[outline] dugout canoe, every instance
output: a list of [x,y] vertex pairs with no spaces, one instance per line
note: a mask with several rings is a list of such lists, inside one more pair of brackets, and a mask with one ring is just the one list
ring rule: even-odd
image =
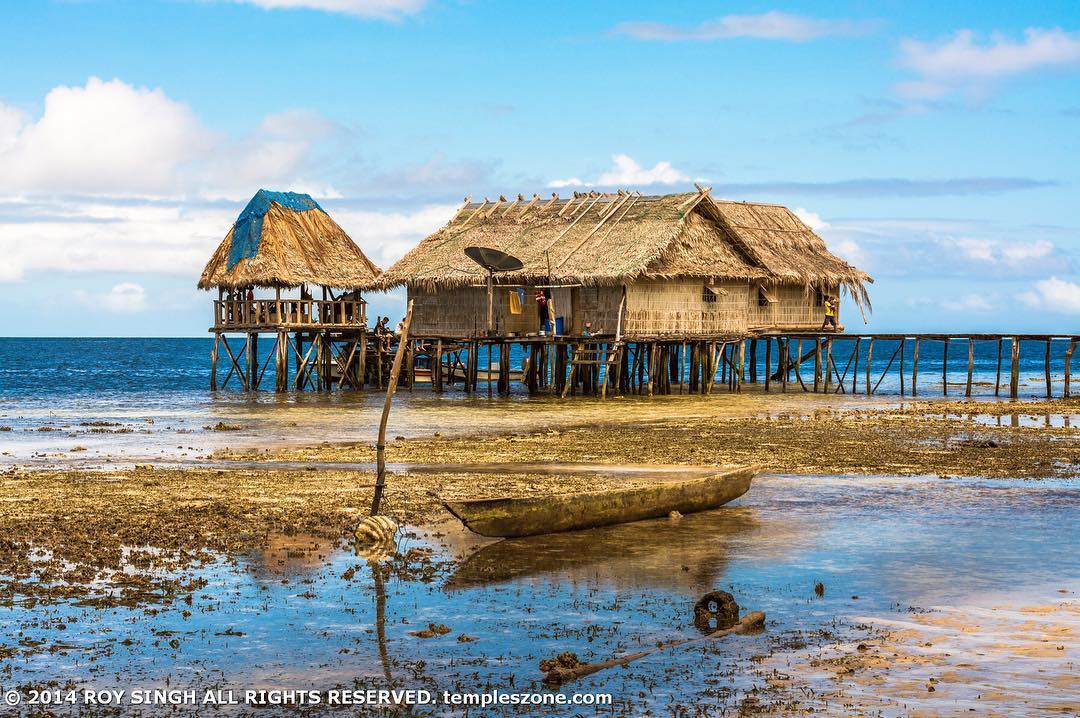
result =
[[593,528],[667,516],[673,511],[688,514],[715,509],[745,494],[760,466],[731,467],[714,474],[689,478],[665,478],[644,482],[629,483],[625,486],[602,490],[522,498],[496,498],[469,500],[443,500],[444,506],[473,532],[488,537],[513,538]]

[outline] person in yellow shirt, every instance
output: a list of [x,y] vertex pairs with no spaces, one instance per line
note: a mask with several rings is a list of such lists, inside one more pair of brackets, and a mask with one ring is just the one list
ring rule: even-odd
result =
[[833,331],[838,329],[837,321],[836,317],[838,305],[838,300],[834,297],[829,295],[825,295],[824,302],[825,318],[821,330],[823,331],[830,327]]

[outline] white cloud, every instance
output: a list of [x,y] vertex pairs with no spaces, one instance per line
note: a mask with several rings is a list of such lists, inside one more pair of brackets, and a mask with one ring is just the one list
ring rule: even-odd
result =
[[666,161],[657,162],[652,168],[643,168],[637,161],[625,154],[617,154],[612,157],[613,167],[599,175],[595,181],[582,181],[579,177],[552,180],[547,185],[552,188],[602,186],[640,186],[660,184],[669,185],[689,181],[689,177]]
[[942,301],[939,305],[945,310],[951,312],[983,312],[992,311],[995,307],[993,303],[984,295],[972,293]]
[[452,217],[458,206],[437,204],[425,206],[414,212],[379,212],[362,210],[336,209],[333,202],[328,202],[323,205],[348,234],[375,264],[385,269],[402,257],[423,238],[445,224]]
[[1015,266],[1049,258],[1056,249],[1054,243],[1044,239],[1030,241],[1010,242],[994,239],[947,235],[936,239],[944,249],[958,253],[961,257],[973,261],[993,265]]
[[315,179],[324,169],[314,161],[319,144],[344,134],[344,130],[311,110],[291,110],[266,116],[250,133],[235,140],[206,126],[187,105],[169,98],[163,90],[135,87],[117,79],[106,81],[91,76],[84,87],[57,86],[46,95],[42,114],[37,120],[0,103],[0,194],[63,194],[167,198],[192,197],[242,199],[261,186],[314,190],[321,196],[334,196],[333,185]]
[[333,13],[338,13],[362,17],[389,20],[398,20],[403,16],[417,13],[426,6],[428,0],[234,0],[234,2],[250,4],[266,9],[309,9]]
[[125,200],[60,198],[32,202],[0,204],[0,281],[16,281],[34,271],[147,273],[189,276],[195,279],[213,250],[225,235],[239,211],[239,207],[187,207],[179,203],[159,203]]
[[1071,282],[1054,277],[1036,282],[1032,290],[1019,295],[1020,300],[1031,307],[1051,312],[1070,314],[1080,314],[1080,284]]
[[820,19],[774,11],[756,15],[731,15],[705,21],[694,27],[682,27],[656,22],[623,22],[613,28],[612,33],[642,40],[676,41],[687,40],[709,40],[739,38],[751,38],[802,42],[828,36],[847,36],[863,34],[871,30],[876,23],[859,21]]
[[12,134],[11,110],[5,111],[8,141],[0,141],[0,177],[0,190],[23,192],[63,192],[111,194],[135,192],[147,195],[165,195],[175,190],[180,164],[210,150],[218,140],[184,104],[171,100],[159,89],[137,88],[115,79],[107,82],[92,76],[84,87],[57,86],[46,95],[43,114],[37,121],[21,121]]
[[1002,259],[1007,263],[1015,264],[1045,258],[1052,254],[1056,246],[1048,240],[1036,240],[1031,242],[1014,244],[1003,246],[1001,250]]
[[[34,272],[108,272],[128,274],[135,278],[153,274],[189,277],[192,284],[242,208],[244,201],[212,204],[175,201],[145,201],[61,197],[29,202],[0,202],[0,283],[17,281]],[[322,199],[321,204],[376,264],[385,269],[428,234],[447,222],[457,208],[456,204],[433,204],[402,212],[353,209],[344,200]]]
[[996,33],[982,43],[976,34],[969,30],[958,31],[952,37],[937,43],[927,43],[911,38],[902,39],[900,43],[900,64],[920,74],[918,79],[901,83],[895,89],[899,95],[914,99],[938,99],[957,91],[965,91],[974,96],[983,96],[996,81],[1045,69],[1080,67],[1080,33],[1070,33],[1058,28],[1049,29],[1027,28],[1022,41],[1015,41]]
[[75,293],[77,301],[94,309],[100,309],[112,313],[136,313],[144,311],[147,306],[145,288],[139,284],[131,282],[125,282],[114,285],[108,292],[93,294],[80,290]]
[[816,232],[830,226],[827,222],[822,219],[818,214],[801,207],[797,207],[793,212],[806,225]]

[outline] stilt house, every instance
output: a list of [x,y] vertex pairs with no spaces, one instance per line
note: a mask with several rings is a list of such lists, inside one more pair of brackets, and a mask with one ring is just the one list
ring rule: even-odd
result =
[[[861,309],[870,307],[866,287],[871,277],[830,252],[822,239],[785,206],[717,199],[702,187],[696,192],[651,196],[635,192],[577,193],[567,198],[466,201],[447,225],[428,237],[379,277],[382,288],[405,286],[414,304],[413,330],[417,336],[464,338],[482,335],[487,327],[487,273],[463,253],[468,246],[490,247],[512,255],[524,264],[519,271],[496,274],[494,298],[495,334],[502,336],[529,336],[546,329],[568,334],[619,335],[628,339],[702,338],[817,329],[823,324],[825,299],[845,291]],[[556,321],[544,324],[540,305],[546,300]]]
[[[204,268],[198,288],[219,290],[214,307],[211,389],[217,388],[219,346],[225,351],[230,362],[223,386],[235,375],[246,389],[258,389],[269,359],[262,361],[258,343],[260,334],[269,334],[275,343],[270,356],[275,358],[277,390],[313,384],[319,388],[347,383],[355,387],[362,383],[367,335],[366,303],[360,291],[374,288],[380,272],[336,222],[307,194],[258,190]],[[234,351],[227,334],[244,334],[244,345]],[[295,377],[289,378],[290,356],[295,366]]]

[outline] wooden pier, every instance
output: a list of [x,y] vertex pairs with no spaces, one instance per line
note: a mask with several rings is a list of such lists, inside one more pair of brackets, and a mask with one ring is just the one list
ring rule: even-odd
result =
[[[598,336],[413,337],[408,341],[400,384],[410,390],[423,385],[438,393],[455,390],[500,397],[519,391],[532,395],[579,396],[702,394],[743,391],[748,386],[764,392],[799,392],[872,395],[886,391],[904,396],[1021,396],[1021,359],[1036,358],[1042,369],[1037,396],[1071,396],[1071,363],[1080,334],[852,334],[823,332],[769,333],[745,336],[626,338]],[[366,327],[341,323],[345,316],[364,318],[362,306],[351,315],[337,302],[311,302],[308,309],[294,306],[251,310],[289,319],[273,326],[229,325],[221,312],[223,323],[215,328],[212,388],[224,388],[234,375],[244,389],[257,389],[273,357],[277,391],[385,388],[396,340],[367,333]],[[994,383],[976,381],[976,350],[991,345]],[[275,345],[260,363],[259,333],[270,333]],[[219,351],[223,349],[229,361],[224,381],[216,381]],[[230,331],[242,331],[245,337],[238,351],[225,337]]]

